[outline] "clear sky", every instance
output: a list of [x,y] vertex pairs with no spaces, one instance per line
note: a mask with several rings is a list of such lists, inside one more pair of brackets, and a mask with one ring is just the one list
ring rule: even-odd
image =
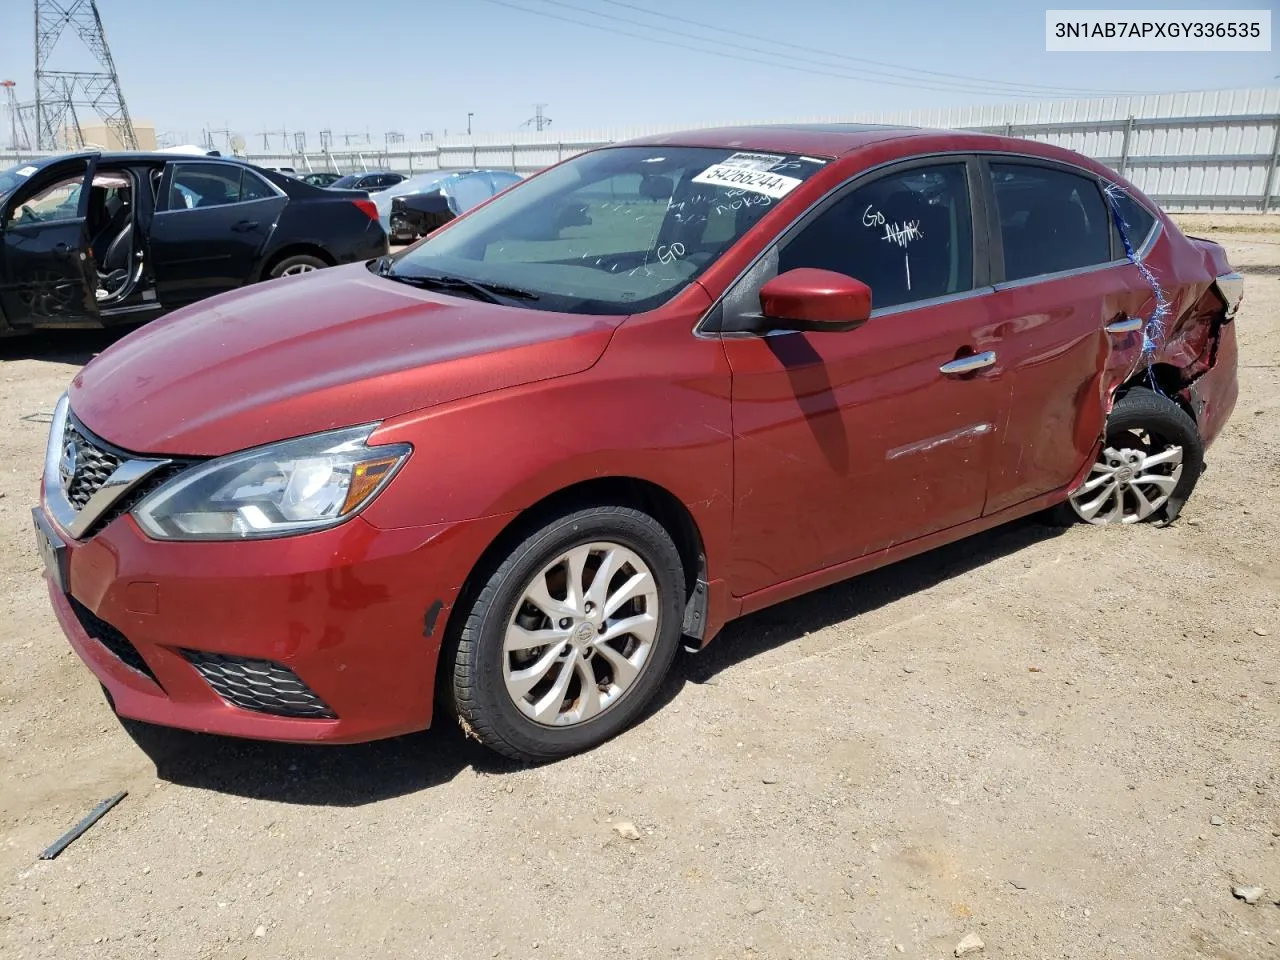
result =
[[[1146,92],[1276,85],[1280,53],[1089,54],[1044,52],[1045,8],[1104,8],[1103,2],[895,0],[504,0],[374,0],[98,0],[131,113],[179,139],[199,139],[201,128],[231,127],[260,149],[263,129],[305,130],[314,148],[321,128],[352,133],[400,131],[412,142],[429,129],[439,138],[465,131],[469,111],[476,133],[510,132],[534,115],[534,103],[543,102],[553,130],[654,123],[693,124],[734,120],[762,120],[892,109],[1007,101],[1040,88]],[[30,0],[10,0],[0,22],[0,78],[17,80],[20,99],[32,97],[33,30]],[[1127,8],[1270,9],[1277,29],[1276,0],[1127,2]],[[51,66],[81,68],[86,58],[74,35],[63,38]],[[935,74],[967,75],[970,81]]]

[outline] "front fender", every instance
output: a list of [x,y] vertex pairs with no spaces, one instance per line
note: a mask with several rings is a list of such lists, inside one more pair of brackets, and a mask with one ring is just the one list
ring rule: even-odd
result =
[[516,513],[581,482],[612,477],[638,478],[665,489],[688,507],[705,544],[708,569],[714,572],[727,557],[732,505],[732,452],[729,369],[720,341],[695,339],[686,318],[644,322],[635,317],[620,328],[599,362],[585,372],[465,399],[385,422],[370,439],[374,443],[409,441],[415,451],[396,479],[363,514],[374,525],[390,528]]

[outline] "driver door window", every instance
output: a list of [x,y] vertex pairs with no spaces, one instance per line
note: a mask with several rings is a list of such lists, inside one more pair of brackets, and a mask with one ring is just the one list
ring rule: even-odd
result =
[[860,279],[871,288],[873,309],[886,308],[968,291],[973,288],[973,251],[970,206],[966,168],[963,162],[914,169],[886,176],[852,190],[808,222],[779,252],[778,273],[804,266],[825,269]]
[[39,189],[30,197],[15,203],[9,212],[6,224],[48,223],[80,219],[80,202],[87,166]]

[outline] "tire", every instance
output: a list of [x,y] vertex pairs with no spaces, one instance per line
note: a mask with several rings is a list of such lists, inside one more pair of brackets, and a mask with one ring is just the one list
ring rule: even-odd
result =
[[[463,729],[497,752],[520,761],[544,762],[587,750],[612,738],[640,716],[662,683],[680,643],[685,584],[681,558],[669,534],[654,518],[635,509],[613,506],[583,508],[546,524],[519,543],[493,571],[476,594],[457,637],[451,691],[454,710]],[[578,563],[580,588],[576,597],[569,595],[570,559]],[[607,562],[609,573],[602,587],[594,581]],[[610,613],[610,604],[624,596],[632,596]],[[638,626],[615,637],[614,631],[629,624]],[[540,591],[540,607],[528,599]],[[587,687],[586,675],[597,680],[594,688]]]
[[274,264],[269,271],[268,278],[273,279],[288,275],[296,275],[325,268],[329,265],[323,260],[315,256],[299,254],[287,257]]
[[1103,449],[1085,482],[1057,511],[1060,522],[1073,523],[1083,520],[1094,524],[1152,522],[1163,524],[1175,520],[1204,470],[1204,445],[1194,421],[1175,401],[1144,387],[1133,387],[1117,401],[1107,421]]

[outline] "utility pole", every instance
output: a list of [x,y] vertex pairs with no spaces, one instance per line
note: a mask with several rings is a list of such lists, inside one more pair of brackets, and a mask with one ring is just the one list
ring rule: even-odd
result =
[[467,131],[469,138],[472,134],[472,118],[475,114],[472,112],[467,112]]
[[[84,145],[79,119],[80,110],[86,109],[98,115],[123,149],[138,149],[138,142],[95,0],[34,0],[35,24],[35,149],[58,149],[59,134],[68,130],[76,148]],[[96,62],[97,70],[60,70],[51,68],[52,53],[68,27],[74,32]]]

